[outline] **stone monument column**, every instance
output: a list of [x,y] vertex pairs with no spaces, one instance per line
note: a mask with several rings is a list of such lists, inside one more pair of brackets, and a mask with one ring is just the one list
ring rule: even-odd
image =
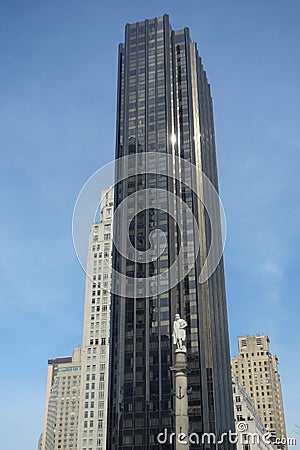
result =
[[176,441],[175,448],[177,450],[188,450],[189,446],[189,431],[188,408],[187,379],[187,373],[186,348],[184,345],[186,338],[186,333],[185,329],[188,325],[186,321],[180,318],[179,314],[176,314],[173,325],[173,344],[176,345],[175,356],[175,365],[169,369],[174,372],[175,382],[175,437]]

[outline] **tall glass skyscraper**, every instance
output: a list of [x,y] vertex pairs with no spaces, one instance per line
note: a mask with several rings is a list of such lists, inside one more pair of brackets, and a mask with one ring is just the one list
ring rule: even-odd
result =
[[[115,239],[128,224],[129,241],[125,241],[125,255],[115,247],[113,258],[113,275],[112,317],[109,425],[107,449],[172,449],[174,444],[159,445],[157,437],[163,430],[174,431],[174,381],[170,368],[174,363],[174,350],[171,339],[174,314],[179,313],[188,323],[187,338],[189,427],[192,433],[215,433],[217,437],[234,428],[229,346],[223,262],[222,258],[209,279],[199,283],[199,277],[210,249],[212,238],[211,220],[217,223],[217,243],[221,246],[220,218],[218,205],[208,205],[214,212],[210,215],[191,187],[196,185],[198,191],[204,190],[204,178],[208,178],[218,192],[218,187],[212,101],[208,81],[195,43],[191,40],[188,28],[174,31],[170,25],[168,15],[126,25],[125,43],[120,44],[119,55],[116,159],[121,161],[129,155],[131,167],[127,178],[117,182],[115,188],[115,209],[127,200],[126,207],[114,221]],[[166,234],[164,243],[157,238],[156,246],[163,249],[158,258],[146,261],[132,256],[135,248],[139,255],[149,250],[151,234],[157,228]],[[177,269],[177,284],[169,270],[180,254],[183,259]],[[146,173],[139,168],[143,155],[148,155]],[[148,202],[143,204],[138,195],[148,188]],[[216,448],[212,443],[201,445],[190,444],[190,448]],[[218,449],[233,448],[233,444],[219,444]],[[139,287],[144,279],[149,283],[149,289]],[[196,177],[189,164],[199,168]],[[162,174],[162,168],[167,164],[168,173]],[[128,280],[120,279],[115,273],[121,273]],[[118,294],[116,287],[120,282],[123,286]],[[184,205],[192,211],[193,221]],[[168,209],[176,212],[175,216],[167,213]],[[214,201],[207,195],[206,204]],[[116,173],[122,171],[122,162]],[[199,230],[199,236],[195,229],[195,222]],[[162,194],[169,193],[174,197]]]

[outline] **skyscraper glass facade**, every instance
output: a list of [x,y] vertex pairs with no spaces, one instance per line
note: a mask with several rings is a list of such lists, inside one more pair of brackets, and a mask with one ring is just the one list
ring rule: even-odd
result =
[[[203,283],[199,283],[199,277],[210,248],[211,240],[211,220],[217,221],[219,234],[216,239],[221,246],[218,205],[213,205],[213,215],[209,218],[207,210],[189,186],[196,184],[201,191],[204,174],[218,191],[212,103],[209,85],[195,43],[190,40],[189,28],[173,31],[170,25],[169,16],[160,17],[126,26],[125,42],[119,48],[118,96],[116,158],[137,155],[133,162],[135,174],[115,185],[115,208],[128,200],[122,216],[115,220],[114,229],[117,234],[128,221],[129,243],[140,252],[148,251],[151,233],[157,228],[165,233],[167,246],[157,239],[156,245],[161,251],[160,257],[146,263],[133,259],[129,245],[125,256],[115,248],[113,259],[114,270],[134,279],[133,283],[124,284],[122,295],[112,294],[112,320],[109,429],[107,447],[111,449],[161,449],[156,438],[165,428],[173,432],[174,413],[173,376],[169,368],[174,362],[174,351],[171,340],[173,316],[178,313],[188,322],[187,343],[190,430],[195,433],[213,432],[218,436],[229,430],[234,430],[226,304],[223,263],[222,259],[211,277]],[[181,251],[183,255],[183,263],[177,268],[178,284],[171,283],[168,270]],[[158,295],[140,290],[139,280],[148,279],[151,286],[151,278],[156,280]],[[139,173],[139,157],[147,152],[147,173]],[[200,234],[196,234],[194,222],[183,207],[183,203],[189,207],[197,224]],[[137,194],[150,188],[145,207]],[[193,170],[179,161],[185,161],[197,167],[199,171],[195,180]],[[160,171],[167,163],[173,175],[163,175]],[[218,448],[234,448],[227,444],[221,444]],[[165,443],[162,448],[173,448],[173,444]],[[210,446],[197,445],[193,448],[215,448]],[[176,199],[171,199],[163,192],[175,195]],[[192,262],[192,267],[186,275],[185,270]],[[168,214],[167,210],[176,211],[175,216]],[[113,278],[112,284],[120,282]],[[157,282],[157,275],[162,275]]]

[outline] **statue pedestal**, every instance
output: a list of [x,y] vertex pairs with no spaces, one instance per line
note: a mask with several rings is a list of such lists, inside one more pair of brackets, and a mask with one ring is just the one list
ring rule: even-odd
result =
[[187,381],[187,373],[188,371],[186,359],[186,348],[184,347],[181,349],[177,349],[175,352],[175,365],[169,369],[174,372],[175,378],[175,426],[176,440],[175,449],[178,450],[183,449],[187,450],[189,447],[189,437],[188,408]]

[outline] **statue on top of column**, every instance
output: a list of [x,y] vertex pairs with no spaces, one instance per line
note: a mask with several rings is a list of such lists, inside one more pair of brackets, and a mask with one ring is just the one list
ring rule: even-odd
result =
[[186,332],[185,328],[189,325],[188,324],[184,319],[180,318],[180,314],[175,314],[173,325],[173,332],[172,336],[173,338],[173,344],[178,346],[177,347],[177,351],[178,350],[186,351],[186,347],[182,344],[185,342],[186,338]]

